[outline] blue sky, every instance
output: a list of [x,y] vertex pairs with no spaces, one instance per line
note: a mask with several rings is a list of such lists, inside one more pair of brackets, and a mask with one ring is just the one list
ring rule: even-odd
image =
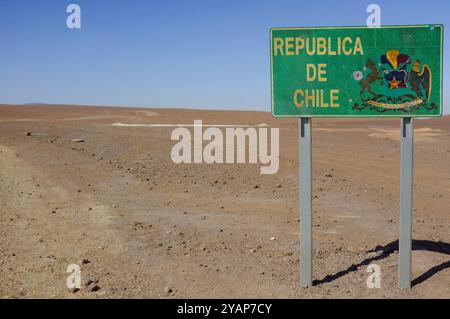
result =
[[[343,0],[287,1],[240,1],[228,0],[216,1],[82,0],[0,0],[0,103],[16,104],[38,102],[62,104],[112,105],[121,106],[226,108],[270,111],[269,28],[289,26],[323,26],[366,25],[366,6],[376,2],[382,8],[382,25],[442,23],[449,26],[450,1],[446,0],[372,1]],[[82,28],[77,30],[66,28],[66,8],[71,2],[81,6]],[[448,31],[445,37],[444,62],[448,57]],[[444,90],[449,92],[448,75],[444,74]],[[444,113],[450,113],[450,106],[445,102]]]

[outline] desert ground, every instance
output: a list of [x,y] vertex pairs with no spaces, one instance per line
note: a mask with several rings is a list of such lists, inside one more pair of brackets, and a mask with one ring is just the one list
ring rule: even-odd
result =
[[[313,119],[313,189],[314,287],[307,289],[299,288],[298,136],[298,125],[296,119],[275,119],[267,112],[222,111],[34,105],[16,106],[0,105],[0,298],[450,298],[450,117],[415,121],[415,133],[413,255],[413,286],[411,290],[397,289],[399,197],[399,119]],[[204,124],[227,124],[256,125],[261,123],[280,128],[280,169],[276,175],[260,175],[258,164],[174,164],[169,156],[174,143],[170,138],[173,127],[123,127],[111,125],[117,123],[193,124],[194,119],[202,119]],[[67,289],[68,264],[80,264],[83,286],[79,291]],[[366,284],[369,263],[380,265],[382,273],[381,289],[369,289]]]

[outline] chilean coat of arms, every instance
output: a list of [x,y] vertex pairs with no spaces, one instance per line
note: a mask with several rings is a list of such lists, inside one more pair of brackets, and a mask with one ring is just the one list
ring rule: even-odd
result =
[[367,108],[380,112],[397,111],[407,113],[422,107],[428,110],[438,108],[435,104],[430,102],[432,82],[432,72],[428,65],[419,59],[412,59],[409,55],[401,53],[395,49],[388,51],[380,56],[378,62],[374,59],[368,59],[365,64],[362,71],[359,70],[352,73],[355,81],[359,82],[360,88],[360,93],[362,104],[355,103],[353,108],[360,111]]

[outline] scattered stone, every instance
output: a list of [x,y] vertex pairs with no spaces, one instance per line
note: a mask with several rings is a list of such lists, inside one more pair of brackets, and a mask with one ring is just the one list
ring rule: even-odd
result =
[[83,139],[72,139],[71,142],[76,143],[82,143],[86,141]]
[[167,286],[165,287],[164,288],[164,292],[169,294],[173,292],[173,289]]
[[277,238],[274,237],[271,237],[270,240],[273,241]]
[[250,253],[255,253],[257,251],[254,249],[250,249],[250,251],[249,249]]
[[96,279],[89,279],[84,283],[85,287],[86,287],[94,283],[98,283],[98,280]]
[[93,284],[87,287],[87,289],[88,292],[95,292],[100,290],[101,289],[100,286],[97,285],[97,284]]
[[254,187],[254,189],[259,189],[260,187],[260,185],[256,184]]
[[70,288],[69,291],[74,294],[79,291],[79,288],[75,287],[74,288]]
[[24,135],[29,136],[44,137],[49,135],[45,133],[38,133],[26,132],[26,134]]
[[100,286],[98,284],[98,280],[94,279],[90,279],[86,281],[85,286],[87,291],[90,292],[95,292],[99,290],[100,290]]
[[440,241],[440,238],[438,236],[434,235],[431,236],[431,237],[433,241],[438,242]]
[[276,188],[282,188],[282,185],[280,184],[276,184]]
[[137,222],[137,221],[133,223],[133,227],[136,227],[143,228],[144,225],[140,222]]
[[329,173],[327,174],[324,175],[324,176],[329,178],[333,177],[333,175]]
[[91,262],[89,259],[85,258],[81,260],[81,264],[83,265],[88,264],[92,263]]

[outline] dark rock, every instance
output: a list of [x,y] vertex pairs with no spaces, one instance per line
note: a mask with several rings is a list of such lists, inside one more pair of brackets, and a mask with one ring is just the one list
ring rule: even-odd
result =
[[164,292],[167,293],[172,293],[173,291],[173,289],[167,286],[165,287],[164,288]]
[[92,262],[88,259],[86,258],[84,259],[82,259],[81,262],[82,265],[89,264]]
[[95,292],[100,290],[101,288],[96,284],[92,284],[88,286],[87,289],[88,292]]
[[85,286],[87,291],[90,292],[95,292],[101,289],[99,285],[98,284],[98,280],[94,279],[90,279],[86,281]]

